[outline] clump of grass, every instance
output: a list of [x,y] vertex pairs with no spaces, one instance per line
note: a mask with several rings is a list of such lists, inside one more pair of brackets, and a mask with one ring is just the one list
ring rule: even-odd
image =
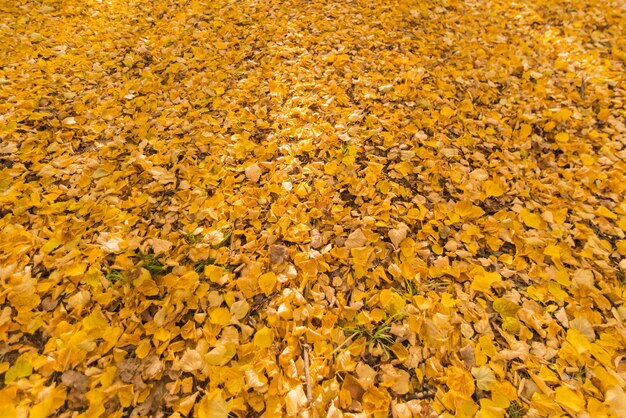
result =
[[126,283],[127,279],[122,271],[116,270],[110,270],[105,276],[106,279],[112,284],[119,282]]
[[377,344],[386,349],[394,343],[394,337],[388,332],[392,329],[389,325],[382,324],[374,329],[372,333],[368,333],[369,341],[375,344]]
[[200,260],[194,264],[194,271],[199,274],[200,274],[205,271],[204,270],[206,266],[215,264],[216,259],[208,258],[205,260]]
[[581,367],[580,369],[571,374],[571,379],[576,380],[584,380],[586,377],[586,369],[585,367]]
[[141,263],[140,265],[150,272],[151,275],[160,275],[168,273],[172,268],[164,265],[155,255],[151,254],[147,254],[142,256]]
[[418,292],[417,288],[414,283],[407,279],[405,279],[404,283],[406,290],[409,295],[414,296],[418,294]]
[[358,325],[352,328],[348,327],[340,327],[345,332],[351,333],[350,334],[347,339],[333,351],[333,355],[342,348],[354,340],[365,336],[367,343],[379,347],[384,350],[387,355],[391,356],[390,346],[394,344],[395,340],[394,336],[390,333],[392,322],[402,319],[403,315],[402,313],[398,313],[390,316],[382,323],[377,325],[372,329],[368,329],[362,325]]
[[368,342],[381,347],[386,351],[393,344],[394,340],[393,336],[389,332],[391,328],[386,322],[375,327],[374,329],[370,330],[360,325],[355,328],[345,328],[343,330],[351,334],[346,341],[351,341],[360,338],[364,336]]
[[525,416],[526,412],[526,410],[520,406],[517,402],[513,401],[510,405],[506,410],[506,416],[510,418],[521,418]]
[[190,233],[186,235],[186,240],[190,245],[194,245],[200,242],[201,240],[201,236],[196,234]]
[[442,290],[446,289],[449,285],[449,283],[447,282],[434,280],[430,280],[427,284],[426,287],[430,290],[436,291],[438,290]]

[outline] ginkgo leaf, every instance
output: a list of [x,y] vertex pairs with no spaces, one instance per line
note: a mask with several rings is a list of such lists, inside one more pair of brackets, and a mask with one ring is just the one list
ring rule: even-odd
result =
[[569,134],[565,132],[561,132],[557,134],[556,133],[555,140],[560,143],[564,143],[569,141]]
[[363,266],[363,267],[368,265],[374,252],[373,248],[369,247],[362,247],[358,248],[352,248],[350,252],[352,256],[354,263],[359,266]]
[[470,372],[459,367],[449,367],[447,370],[447,384],[451,391],[462,396],[471,396],[475,389],[474,379],[470,373]]
[[495,374],[489,367],[483,365],[479,367],[475,367],[471,369],[471,373],[474,377],[476,381],[476,388],[487,391],[491,390],[491,385],[497,381]]
[[210,312],[209,316],[211,323],[219,325],[226,325],[230,322],[231,316],[229,309],[223,307],[219,307],[214,309]]
[[389,289],[385,289],[380,292],[379,296],[380,300],[380,305],[392,315],[394,315],[400,312],[406,304],[404,299],[398,294]]
[[179,365],[180,369],[186,372],[192,372],[201,368],[202,366],[202,358],[200,354],[195,350],[187,349],[179,361]]
[[573,413],[578,413],[584,410],[585,405],[585,401],[582,396],[566,386],[559,386],[555,391],[555,398],[558,403],[567,410]]
[[548,245],[544,250],[544,255],[547,255],[553,258],[560,258],[560,248],[556,245]]
[[33,371],[32,362],[31,364],[30,356],[26,353],[18,357],[14,364],[6,371],[4,378],[5,384],[10,383],[17,379],[27,377],[31,375]]
[[297,385],[294,389],[290,390],[285,397],[285,402],[287,415],[292,417],[294,416],[298,416],[302,407],[307,404],[307,399],[302,385]]
[[362,247],[368,242],[367,238],[360,228],[354,231],[350,234],[345,242],[345,246],[348,248],[353,248]]
[[229,405],[224,399],[222,390],[218,389],[208,393],[197,403],[197,410],[198,418],[227,418],[230,411]]
[[490,181],[485,181],[484,183],[484,187],[485,193],[489,196],[497,197],[502,196],[505,192],[506,191],[504,187],[498,182]]
[[253,182],[258,182],[262,174],[262,170],[258,164],[252,164],[245,169],[245,174],[248,179],[249,180]]
[[533,228],[538,229],[541,227],[542,223],[541,217],[525,209],[520,213],[520,214],[523,221],[526,226]]
[[449,107],[446,106],[441,109],[440,113],[444,116],[448,118],[454,115],[454,110]]
[[504,298],[498,298],[494,300],[493,305],[494,310],[499,313],[503,317],[514,317],[521,307],[509,300]]
[[526,124],[521,124],[520,129],[520,137],[525,138],[529,136],[532,132],[532,128],[530,125]]
[[514,317],[513,317],[508,316],[503,318],[502,328],[503,330],[513,334],[517,334],[520,330],[521,329],[521,325],[518,319]]
[[619,217],[613,212],[608,209],[604,206],[600,206],[596,211],[597,214],[608,219],[616,220]]
[[395,247],[399,247],[403,240],[406,238],[407,234],[407,228],[405,227],[401,227],[396,229],[391,229],[388,233],[388,235],[391,241],[394,245]]
[[275,272],[269,272],[264,274],[259,277],[259,286],[265,295],[269,295],[273,290],[277,282]]
[[484,292],[488,292],[493,284],[497,283],[502,281],[501,275],[497,272],[485,272],[474,277],[471,284],[471,288],[478,291]]
[[256,347],[263,348],[267,348],[271,346],[273,342],[273,331],[269,328],[265,327],[257,331],[254,335],[254,343]]

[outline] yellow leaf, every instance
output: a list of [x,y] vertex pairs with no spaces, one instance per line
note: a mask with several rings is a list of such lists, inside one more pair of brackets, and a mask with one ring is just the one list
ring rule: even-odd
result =
[[300,414],[300,410],[305,406],[307,402],[307,398],[303,388],[302,383],[293,389],[289,391],[285,397],[285,404],[287,415],[291,417],[296,416]]
[[497,353],[497,349],[492,340],[487,336],[484,335],[480,337],[479,336],[478,343],[481,348],[485,353],[486,354],[491,357],[493,356]]
[[199,274],[192,270],[179,277],[174,286],[175,288],[180,289],[188,289],[192,291],[198,286],[199,282]]
[[388,235],[390,239],[396,248],[398,248],[407,235],[407,228],[405,225],[401,225],[403,226],[397,229],[391,229],[388,233]]
[[560,284],[558,282],[554,281],[549,281],[548,284],[548,290],[557,300],[562,302],[563,301],[567,298],[568,294],[562,289]]
[[532,132],[532,128],[530,125],[526,124],[521,124],[520,129],[520,134],[519,134],[521,138],[525,138],[529,136]]
[[402,362],[408,358],[409,354],[409,352],[405,346],[401,343],[399,342],[395,342],[390,348],[391,351],[395,354],[397,359]]
[[402,311],[406,303],[403,297],[398,294],[392,290],[388,289],[383,289],[380,293],[379,297],[380,305],[386,311],[390,314],[394,315]]
[[485,272],[474,277],[470,286],[473,289],[477,291],[485,292],[489,291],[492,285],[502,281],[501,276],[498,272]]
[[549,256],[553,258],[560,258],[560,250],[559,246],[551,244],[544,249],[544,250],[543,254]]
[[521,307],[515,303],[507,299],[503,298],[498,298],[494,300],[493,305],[494,310],[499,313],[503,317],[514,317]]
[[222,307],[218,307],[210,312],[209,317],[211,323],[224,326],[228,324],[231,318],[231,314],[228,308]]
[[83,274],[86,270],[87,268],[87,264],[85,263],[75,263],[69,268],[64,273],[68,276],[75,276]]
[[504,317],[503,320],[502,328],[503,330],[512,334],[516,334],[520,331],[521,327],[521,325],[518,319],[514,317]]
[[65,402],[66,396],[65,389],[57,387],[51,387],[47,392],[47,396],[40,402],[33,406],[30,410],[29,418],[47,418],[57,411]]
[[269,272],[264,274],[259,277],[259,283],[258,283],[260,288],[264,293],[267,296],[272,292],[277,281],[275,272]]
[[187,416],[193,407],[196,403],[197,396],[199,395],[199,391],[189,396],[182,398],[177,404],[177,412],[181,413],[185,416]]
[[236,301],[230,306],[230,310],[234,317],[239,320],[245,317],[245,316],[248,312],[250,308],[250,306],[247,301],[243,300],[239,301]]
[[52,238],[45,243],[41,248],[42,253],[47,254],[48,254],[58,247],[60,244],[61,246],[61,241],[56,238]]
[[502,186],[500,183],[489,180],[484,182],[484,184],[483,184],[486,195],[495,197],[502,196],[505,192],[506,190]]
[[237,348],[235,344],[227,342],[222,339],[217,343],[216,347],[207,353],[203,357],[207,364],[214,366],[222,366],[229,362],[237,353]]
[[469,200],[464,200],[456,203],[454,210],[455,213],[462,218],[467,218],[471,219],[480,217],[485,213],[483,209],[478,206],[474,205]]
[[481,409],[480,410],[481,418],[503,418],[507,415],[505,413],[505,409],[492,400],[487,398],[484,398],[480,400]]
[[553,118],[556,120],[563,122],[569,119],[571,116],[573,112],[569,109],[565,108],[561,108],[553,114]]
[[590,350],[591,355],[603,365],[606,367],[612,367],[612,361],[613,357],[609,352],[600,345],[600,341],[596,343],[591,343]]
[[611,113],[611,110],[606,108],[602,109],[597,113],[597,118],[600,120],[606,120],[610,117]]
[[363,396],[363,402],[362,402],[364,411],[368,416],[381,417],[387,417],[391,398],[386,389],[372,386],[366,392]]
[[550,417],[553,416],[562,416],[563,412],[561,408],[554,401],[552,396],[545,395],[540,392],[536,392],[532,395],[531,402],[531,407],[537,410],[540,416]]
[[597,214],[608,219],[614,220],[618,218],[618,216],[613,212],[608,209],[604,206],[600,206],[596,211],[596,215]]
[[447,368],[447,379],[446,383],[450,390],[461,396],[466,397],[470,397],[474,393],[475,389],[474,379],[470,373],[466,370],[462,368],[453,366]]
[[228,403],[223,399],[222,390],[218,389],[208,393],[199,401],[197,408],[198,418],[228,418],[230,410]]
[[298,262],[297,265],[302,271],[303,275],[306,277],[315,277],[317,273],[318,267],[318,263],[316,259],[310,259],[300,262]]
[[13,365],[6,371],[4,378],[6,384],[10,383],[20,378],[28,377],[32,374],[33,370],[29,353],[25,353],[18,357]]
[[225,275],[225,271],[222,267],[213,264],[205,266],[204,271],[205,276],[211,281],[218,284],[225,284],[227,279]]
[[585,406],[585,401],[580,395],[569,388],[565,386],[559,386],[555,391],[555,396],[556,402],[571,413],[578,413],[584,410]]
[[407,161],[403,161],[393,165],[392,168],[394,170],[406,177],[407,175],[413,171],[414,167],[414,166],[411,162]]
[[525,225],[532,228],[539,229],[541,226],[542,221],[540,217],[540,216],[537,215],[525,209],[523,209],[520,214]]
[[256,332],[253,339],[254,345],[260,348],[268,348],[272,345],[273,341],[273,331],[269,328],[265,327]]
[[374,249],[370,247],[361,247],[359,248],[352,248],[350,251],[352,258],[353,256],[353,261],[355,265],[364,267],[368,265],[371,257],[373,255]]
[[560,225],[564,223],[567,217],[567,208],[565,208],[554,211],[553,215],[555,223]]
[[167,253],[171,248],[173,244],[170,241],[156,238],[152,238],[151,240],[151,244],[155,254],[160,254]]
[[201,369],[203,363],[201,354],[196,350],[191,349],[187,349],[183,354],[176,364],[179,369],[190,373],[195,371]]
[[84,318],[82,322],[84,329],[88,331],[93,330],[102,330],[108,326],[109,322],[105,315],[103,314],[101,309],[98,307],[93,310],[91,314]]
[[1,416],[5,418],[17,418],[17,412],[15,406],[9,401],[7,401],[0,404],[0,416]]
[[135,351],[137,358],[142,359],[146,357],[149,353],[151,349],[151,344],[149,339],[144,339],[139,342]]
[[556,141],[560,143],[564,143],[569,141],[569,135],[568,133],[560,132],[562,133],[558,133],[555,137]]
[[474,367],[471,369],[471,373],[474,377],[476,381],[476,385],[479,389],[487,391],[491,390],[491,384],[496,382],[495,372],[486,366],[485,365],[478,367]]
[[455,114],[453,113],[455,113],[453,109],[447,106],[446,106],[442,108],[440,112],[444,117],[449,118]]

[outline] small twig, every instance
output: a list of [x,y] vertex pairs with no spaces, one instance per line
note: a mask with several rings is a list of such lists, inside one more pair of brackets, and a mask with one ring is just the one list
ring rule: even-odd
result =
[[310,371],[309,348],[308,344],[304,343],[303,346],[303,353],[304,367],[306,386],[306,393],[309,406],[311,406],[313,399]]
[[582,79],[581,84],[579,89],[579,93],[580,97],[584,100],[586,99],[586,94],[585,90],[587,85],[587,81],[588,79],[586,75],[587,74],[583,74],[581,78]]

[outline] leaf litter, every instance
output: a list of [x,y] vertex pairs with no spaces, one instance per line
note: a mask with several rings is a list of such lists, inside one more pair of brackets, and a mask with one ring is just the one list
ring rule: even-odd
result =
[[102,1],[64,2],[4,2],[0,14],[0,417],[172,416],[176,417],[285,416],[626,416],[626,315],[625,90],[626,10],[621,2],[394,1]]

